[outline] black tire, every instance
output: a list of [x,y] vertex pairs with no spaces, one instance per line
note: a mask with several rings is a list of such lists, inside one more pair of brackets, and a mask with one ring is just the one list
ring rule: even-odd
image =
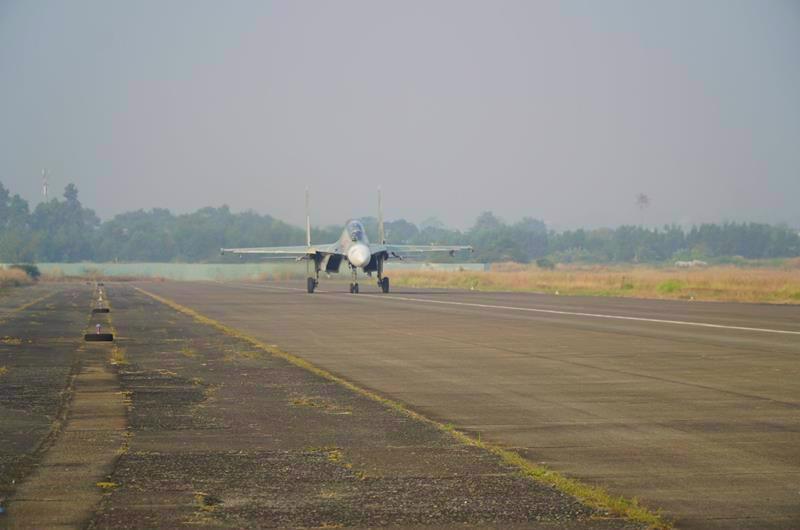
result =
[[383,293],[389,293],[390,289],[389,277],[385,277],[381,280],[381,284],[380,286]]
[[313,293],[315,289],[316,285],[316,281],[314,278],[308,277],[307,280],[307,292],[309,293]]
[[110,309],[108,308],[93,308],[92,311],[93,314],[102,313],[110,313]]
[[84,334],[84,340],[93,342],[95,341],[99,341],[103,342],[108,341],[113,341],[113,334],[109,333],[94,333],[90,334]]

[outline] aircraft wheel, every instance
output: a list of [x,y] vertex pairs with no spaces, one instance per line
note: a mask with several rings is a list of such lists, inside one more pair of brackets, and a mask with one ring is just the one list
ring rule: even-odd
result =
[[313,293],[315,289],[316,285],[316,281],[314,278],[308,277],[307,280],[307,289],[308,293]]
[[384,277],[381,282],[381,289],[383,293],[389,293],[390,289],[390,284],[389,279],[388,277]]
[[359,284],[357,283],[356,282],[353,286],[353,292],[354,294],[358,294],[359,292]]
[[350,285],[350,293],[353,294],[354,292],[354,285],[352,282]]

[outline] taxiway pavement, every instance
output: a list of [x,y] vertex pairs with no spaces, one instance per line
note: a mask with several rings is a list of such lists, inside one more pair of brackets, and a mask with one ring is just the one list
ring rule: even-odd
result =
[[139,286],[310,361],[357,384],[407,404],[412,409],[505,446],[568,475],[663,509],[681,528],[796,528],[800,523],[800,306],[788,306],[552,296],[548,295],[425,290],[398,288],[386,295],[362,282],[362,294],[350,295],[345,284],[327,281],[313,296],[306,293],[303,283],[143,282]]

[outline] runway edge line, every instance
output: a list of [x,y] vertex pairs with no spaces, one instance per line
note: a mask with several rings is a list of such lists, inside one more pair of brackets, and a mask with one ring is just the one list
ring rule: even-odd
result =
[[511,311],[518,311],[558,315],[619,320],[689,326],[705,328],[721,329],[791,335],[800,335],[800,331],[727,325],[702,322],[684,321],[620,315],[615,315],[537,308],[463,302],[394,296],[390,297],[383,297],[373,294],[366,294],[362,296],[390,300],[418,302],[490,309],[495,309]]
[[199,323],[210,326],[230,336],[247,342],[266,353],[342,386],[353,392],[390,408],[410,418],[433,426],[443,432],[447,433],[460,443],[487,451],[499,457],[503,462],[520,470],[523,475],[530,479],[547,484],[564,493],[574,497],[589,506],[625,518],[634,522],[646,524],[651,529],[672,529],[673,525],[665,519],[659,510],[655,511],[641,505],[636,498],[630,499],[620,496],[614,496],[601,487],[593,486],[563,475],[544,466],[531,462],[512,450],[490,443],[455,429],[450,425],[439,422],[412,410],[400,402],[382,396],[374,392],[361,387],[302,358],[282,350],[276,346],[267,344],[236,329],[221,323],[190,308],[134,285],[135,290],[156,301],[192,318]]

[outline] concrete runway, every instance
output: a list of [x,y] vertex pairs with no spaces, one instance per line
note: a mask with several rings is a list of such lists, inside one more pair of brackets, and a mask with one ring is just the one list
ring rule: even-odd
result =
[[399,288],[387,296],[363,280],[361,295],[349,295],[346,283],[323,281],[320,292],[308,296],[302,283],[142,283],[138,285],[310,361],[360,385],[407,404],[412,409],[518,451],[531,460],[663,510],[681,528],[800,528],[800,307],[421,290]]

